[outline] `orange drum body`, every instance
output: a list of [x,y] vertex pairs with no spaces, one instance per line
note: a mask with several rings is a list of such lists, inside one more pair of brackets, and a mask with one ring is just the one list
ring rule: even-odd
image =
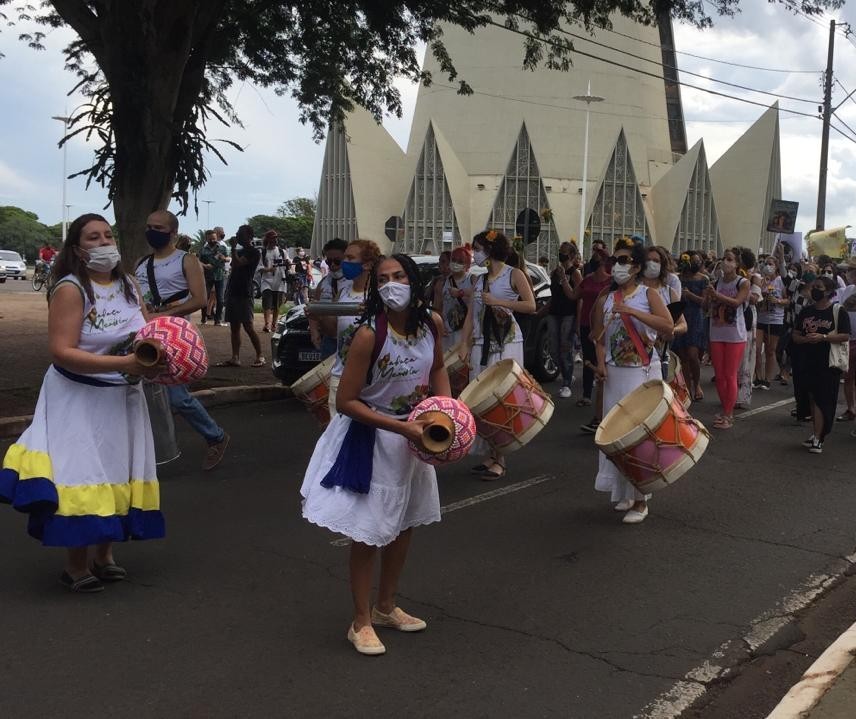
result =
[[552,399],[545,393],[535,379],[512,359],[505,359],[486,369],[466,387],[459,399],[469,407],[475,419],[478,434],[501,453],[507,454],[521,448],[544,428],[553,414],[554,406]]
[[710,435],[703,425],[688,414],[669,386],[660,380],[649,380],[618,402],[600,423],[595,438],[596,444],[641,493],[647,493],[665,487],[674,482],[697,463],[707,448]]
[[444,356],[444,363],[450,380],[451,394],[452,398],[458,398],[466,387],[469,382],[469,376],[470,372],[469,365],[466,361],[461,360],[457,352],[452,349],[447,352]]
[[667,382],[675,396],[684,408],[688,410],[692,401],[689,390],[682,371],[681,363],[676,353],[668,351],[668,365]]
[[291,387],[294,396],[302,402],[310,413],[316,418],[321,426],[325,427],[330,421],[330,413],[328,402],[331,374],[335,361],[336,355],[334,354],[315,367],[295,382]]

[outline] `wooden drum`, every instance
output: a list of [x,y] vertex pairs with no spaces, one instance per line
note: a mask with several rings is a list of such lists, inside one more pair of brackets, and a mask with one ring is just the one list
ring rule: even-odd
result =
[[315,367],[290,386],[294,396],[302,402],[323,428],[330,422],[330,411],[328,405],[328,401],[330,386],[331,374],[337,355],[333,354]]
[[457,399],[466,387],[469,382],[470,369],[467,361],[461,360],[457,352],[452,349],[445,353],[444,358],[444,363],[449,377],[452,397]]
[[668,350],[668,365],[667,382],[678,400],[685,409],[689,409],[692,399],[682,371],[681,363],[676,353]]

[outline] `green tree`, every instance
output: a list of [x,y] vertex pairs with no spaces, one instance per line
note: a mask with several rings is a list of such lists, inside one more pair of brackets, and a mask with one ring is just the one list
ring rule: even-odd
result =
[[55,238],[51,229],[39,221],[38,216],[34,213],[12,206],[2,206],[0,210],[0,249],[11,250],[18,252],[29,262],[34,261],[44,242],[53,242]]
[[[144,220],[151,211],[165,207],[173,198],[186,213],[210,173],[203,160],[208,151],[223,159],[219,148],[231,141],[209,138],[209,122],[239,122],[226,94],[236,81],[271,87],[298,100],[302,121],[310,124],[320,140],[330,123],[339,121],[356,103],[380,118],[385,111],[401,115],[401,97],[393,82],[398,76],[430,83],[432,77],[421,69],[416,47],[423,41],[437,59],[444,75],[464,94],[473,91],[458,74],[442,40],[442,22],[472,31],[496,22],[525,32],[521,62],[532,70],[540,64],[567,70],[573,45],[559,30],[563,23],[606,26],[613,11],[649,24],[664,14],[704,27],[712,23],[710,12],[733,16],[741,0],[490,0],[339,0],[304,0],[285,2],[274,0],[45,0],[38,9],[26,4],[16,5],[17,19],[2,18],[15,25],[21,40],[40,50],[46,28],[71,27],[78,37],[65,48],[66,66],[79,76],[78,87],[90,100],[71,117],[69,137],[81,133],[97,142],[93,165],[79,173],[105,186],[113,204],[124,252],[130,258],[145,253]],[[780,6],[811,15],[841,6],[843,0],[775,0]],[[0,9],[12,1],[0,0]]]
[[282,217],[308,218],[314,221],[317,207],[317,203],[314,198],[298,197],[287,201],[277,209],[277,214]]

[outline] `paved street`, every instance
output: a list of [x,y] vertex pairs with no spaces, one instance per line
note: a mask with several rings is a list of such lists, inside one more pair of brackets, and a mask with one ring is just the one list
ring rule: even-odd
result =
[[[0,584],[3,624],[0,717],[89,716],[94,712],[137,717],[352,716],[572,717],[606,719],[656,715],[653,704],[726,642],[746,636],[758,616],[779,612],[783,599],[854,550],[856,443],[840,425],[817,457],[798,446],[808,432],[792,423],[787,403],[737,421],[732,432],[716,434],[700,467],[652,500],[650,517],[642,526],[623,526],[604,496],[592,490],[596,461],[592,438],[576,431],[589,413],[561,400],[551,424],[532,444],[511,457],[509,479],[491,485],[469,478],[465,464],[440,472],[442,502],[448,509],[441,523],[418,530],[401,589],[401,606],[427,619],[429,630],[417,635],[382,633],[389,652],[382,658],[359,657],[345,640],[350,613],[345,547],[334,536],[300,519],[298,489],[318,432],[298,403],[289,401],[215,409],[215,415],[233,434],[232,450],[218,471],[207,476],[196,469],[203,455],[199,439],[182,432],[183,458],[162,474],[162,499],[167,521],[167,540],[120,547],[118,556],[133,578],[97,596],[72,596],[59,587],[60,551],[43,549],[24,535],[24,518],[0,506],[0,543],[5,581]],[[695,406],[695,415],[708,424],[713,419],[715,390],[707,383],[708,401]],[[788,399],[786,388],[755,394],[754,408]],[[755,699],[743,717],[766,715]]]

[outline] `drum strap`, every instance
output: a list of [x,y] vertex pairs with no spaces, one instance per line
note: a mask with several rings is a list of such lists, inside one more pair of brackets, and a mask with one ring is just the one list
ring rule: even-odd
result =
[[[637,352],[644,367],[650,366],[651,358],[648,349],[639,334],[630,317],[626,314],[620,313],[621,320]],[[623,297],[621,291],[617,290],[613,297],[614,304],[619,304],[623,303]]]

